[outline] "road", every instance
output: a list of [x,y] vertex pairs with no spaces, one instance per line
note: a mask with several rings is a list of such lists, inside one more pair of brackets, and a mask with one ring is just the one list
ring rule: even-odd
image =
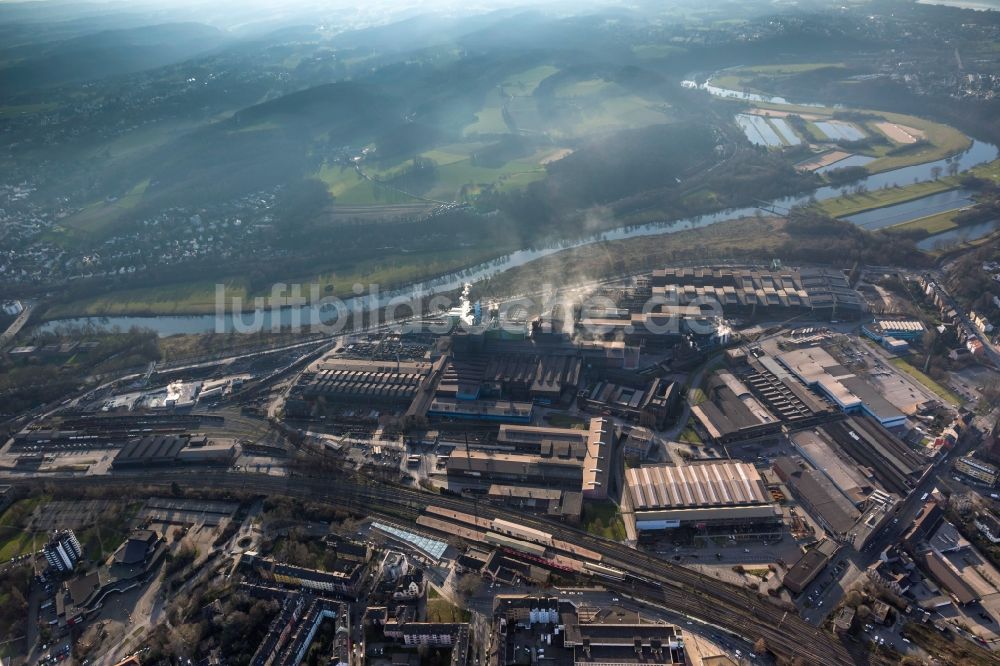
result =
[[944,276],[938,272],[926,273],[924,277],[931,280],[935,283],[937,290],[948,305],[954,309],[965,326],[974,333],[975,337],[982,343],[986,356],[995,367],[1000,368],[1000,352],[986,336],[982,335],[978,328],[973,325],[967,313],[957,302],[944,287]]
[[921,499],[925,493],[930,493],[939,482],[938,477],[941,469],[947,469],[948,461],[967,452],[973,442],[973,438],[966,438],[958,447],[938,458],[930,471],[900,505],[894,518],[883,530],[861,553],[851,548],[842,548],[828,566],[832,568],[840,564],[851,567],[839,581],[833,584],[822,574],[802,593],[807,597],[815,591],[820,590],[816,606],[802,611],[803,618],[815,625],[821,624],[831,609],[835,608],[853,580],[877,560],[880,553],[890,545],[899,543],[903,535],[913,524],[924,503]]
[[34,303],[25,303],[23,311],[15,319],[0,336],[0,348],[2,348],[7,344],[13,340],[27,322],[34,308]]

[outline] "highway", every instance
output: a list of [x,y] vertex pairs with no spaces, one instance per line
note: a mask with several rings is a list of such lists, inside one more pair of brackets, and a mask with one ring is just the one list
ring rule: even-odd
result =
[[22,311],[0,336],[0,349],[13,340],[21,329],[27,322],[34,308],[34,303],[25,303]]
[[800,659],[809,664],[853,664],[858,662],[832,635],[803,621],[794,610],[786,611],[760,595],[719,581],[610,540],[555,522],[487,505],[463,498],[435,495],[403,487],[367,484],[352,478],[340,477],[333,484],[329,478],[301,477],[277,477],[254,474],[200,473],[194,474],[159,474],[153,479],[124,475],[67,479],[59,483],[65,487],[123,486],[136,493],[136,486],[161,487],[175,483],[193,495],[206,491],[217,493],[227,491],[289,496],[313,502],[330,503],[357,511],[363,515],[379,515],[412,521],[430,504],[489,518],[501,517],[514,520],[600,553],[605,564],[622,569],[633,575],[620,588],[635,597],[666,606],[683,615],[697,619],[753,643],[762,637],[774,655],[790,660]]

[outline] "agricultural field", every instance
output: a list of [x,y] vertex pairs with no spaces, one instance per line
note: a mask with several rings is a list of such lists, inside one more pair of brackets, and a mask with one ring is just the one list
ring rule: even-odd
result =
[[499,91],[491,91],[488,95],[483,107],[476,114],[476,121],[465,126],[462,130],[462,135],[466,137],[476,137],[482,135],[494,135],[507,133],[508,129],[503,117],[502,100]]
[[[336,203],[345,206],[372,206],[410,203],[424,199],[450,201],[474,198],[478,192],[490,188],[505,190],[523,186],[545,176],[544,165],[567,149],[543,148],[523,157],[509,160],[497,166],[486,166],[476,163],[476,153],[490,144],[482,142],[467,142],[443,145],[423,152],[418,156],[433,162],[435,171],[432,184],[417,191],[408,191],[401,182],[396,188],[382,185],[363,178],[353,166],[324,164],[314,176],[326,184]],[[371,179],[388,182],[400,176],[411,164],[411,160],[404,160],[388,166],[375,167],[362,164],[360,169]]]
[[65,226],[73,230],[89,232],[99,232],[116,221],[120,215],[132,209],[138,205],[150,183],[150,179],[146,178],[135,185],[123,196],[113,201],[104,200],[95,202],[68,218],[64,222]]
[[958,225],[953,221],[957,211],[946,211],[946,212],[915,219],[905,223],[892,226],[887,228],[890,231],[897,231],[901,232],[917,230],[923,231],[930,235],[934,235],[957,228]]
[[39,113],[55,109],[58,105],[52,101],[48,103],[22,104],[18,105],[0,105],[0,118],[10,118],[18,116]]
[[666,104],[650,101],[628,91],[617,84],[596,80],[588,80],[558,89],[556,95],[564,112],[546,124],[545,132],[554,138],[583,137],[620,130],[670,122],[669,112]]
[[[78,316],[104,316],[122,314],[140,314],[145,313],[169,315],[208,314],[215,312],[216,282],[192,282],[117,291],[109,295],[95,297],[71,303],[54,305],[47,310],[44,316],[48,319]],[[236,296],[246,301],[248,295],[246,286],[241,279],[224,282],[227,300]]]
[[[946,176],[934,181],[927,181],[904,186],[859,193],[848,193],[841,197],[825,200],[817,204],[820,210],[832,217],[840,218],[920,199],[935,194],[959,188],[963,175]],[[926,216],[888,227],[897,231],[920,229],[934,235],[957,227],[952,220],[961,207]],[[1000,160],[980,165],[968,171],[967,175],[988,179],[1000,184]]]
[[542,81],[552,75],[558,72],[558,68],[551,65],[540,65],[510,77],[505,80],[502,84],[505,93],[509,95],[522,96],[530,96]]
[[821,210],[832,217],[838,218],[922,198],[922,197],[956,188],[956,184],[949,179],[941,179],[936,181],[927,181],[901,187],[876,190],[862,193],[849,193],[841,197],[825,200],[817,204]]
[[685,53],[686,49],[682,47],[668,44],[645,44],[632,46],[632,52],[638,59],[654,59],[665,58],[674,55]]
[[[436,250],[432,253],[388,255],[383,259],[346,264],[334,271],[322,266],[315,272],[292,276],[286,282],[318,286],[322,296],[352,297],[354,284],[378,284],[383,290],[407,284],[483,262],[519,248],[515,244],[508,247],[495,245],[487,248],[463,248]],[[47,320],[83,316],[101,316],[154,314],[161,315],[191,315],[212,314],[216,312],[214,282],[193,281],[161,286],[118,291],[110,295],[93,297],[50,307],[42,316]],[[251,306],[254,296],[267,296],[269,292],[250,293],[243,279],[234,278],[225,282],[227,303],[231,306],[233,297],[241,298],[244,307]]]
[[[770,94],[766,89],[768,85],[759,85],[778,79],[786,78],[809,72],[833,68],[842,69],[846,66],[842,63],[793,63],[776,65],[761,65],[728,69],[713,77],[712,84],[719,87],[742,91]],[[755,86],[757,81],[761,82]]]
[[506,78],[498,90],[489,92],[482,107],[476,114],[476,121],[462,128],[462,135],[472,139],[516,131],[528,135],[542,134],[557,140],[565,138],[581,138],[622,129],[636,128],[670,121],[668,105],[663,102],[643,98],[612,81],[596,77],[561,81],[541,99],[537,94],[537,87],[546,79],[560,72],[553,65],[542,65]]

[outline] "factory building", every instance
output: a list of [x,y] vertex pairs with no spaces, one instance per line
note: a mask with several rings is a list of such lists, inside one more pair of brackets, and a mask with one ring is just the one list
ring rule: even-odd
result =
[[206,436],[178,435],[148,435],[130,440],[117,454],[112,462],[112,469],[122,469],[188,465],[228,466],[236,458],[237,448],[233,440],[209,440]]
[[867,414],[889,429],[905,424],[906,416],[867,381],[851,372],[838,362],[823,348],[814,346],[787,352],[778,356],[778,360],[803,383],[829,399],[847,414]]
[[324,398],[329,400],[374,405],[408,405],[416,396],[422,381],[431,372],[431,363],[424,361],[377,361],[337,358],[325,358],[312,365],[299,381],[298,392],[306,399]]
[[529,402],[517,402],[506,400],[461,400],[441,397],[432,399],[426,412],[427,416],[446,419],[481,421],[505,423],[530,423],[533,411],[533,405]]
[[820,269],[792,269],[775,271],[721,267],[705,268],[670,268],[654,270],[649,280],[653,296],[681,306],[712,301],[719,303],[727,317],[736,314],[753,316],[776,315],[788,310],[813,313],[817,317],[855,318],[861,315],[865,308],[863,296],[851,287],[845,275],[839,271]]
[[756,398],[783,422],[795,427],[804,427],[827,420],[833,411],[829,403],[820,398],[780,366],[773,358],[765,357],[755,358],[749,363],[751,371],[743,377],[744,383],[748,386]]
[[680,389],[673,382],[657,377],[645,389],[619,385],[605,380],[598,381],[577,394],[577,405],[579,409],[592,413],[606,414],[637,422],[644,426],[662,430],[673,420],[679,400]]
[[865,323],[862,327],[863,334],[875,341],[880,343],[887,337],[899,340],[908,341],[920,340],[926,331],[924,324],[920,320],[910,319],[875,318],[871,322]]
[[810,585],[829,563],[839,549],[838,545],[832,541],[824,539],[813,548],[807,552],[789,568],[782,581],[783,586],[795,595],[800,594]]
[[796,497],[802,506],[824,529],[830,535],[840,540],[845,540],[861,516],[861,512],[831,481],[823,472],[809,467],[799,460],[789,457],[774,459],[773,466],[775,473]]
[[506,449],[516,452],[540,455],[571,455],[577,457],[582,457],[586,451],[588,432],[576,429],[504,424],[500,426],[497,438],[497,448]]
[[738,462],[723,462],[676,467],[668,465],[653,465],[626,469],[626,485],[634,511],[637,531],[649,533],[686,526],[695,528],[703,539],[725,534],[738,538],[759,538],[764,535],[779,535],[782,526],[781,512],[770,496],[758,471],[750,464]]
[[539,514],[561,519],[571,522],[578,522],[582,511],[582,492],[565,491],[554,488],[547,488],[498,484],[491,484],[486,494],[489,499],[495,503],[504,505],[516,510]]
[[631,462],[639,462],[645,460],[651,453],[656,441],[653,433],[650,429],[641,426],[630,428],[626,436],[622,442],[622,448],[625,458]]
[[697,429],[704,439],[716,445],[775,438],[781,431],[781,421],[756,398],[747,386],[728,370],[722,370],[710,376],[705,387],[706,401],[691,407],[691,411]]
[[436,389],[436,397],[463,400],[497,399],[504,398],[521,402],[535,402],[541,404],[552,404],[575,394],[580,378],[583,362],[579,351],[571,346],[561,344],[545,345],[528,342],[513,342],[477,340],[477,336],[461,336],[455,335],[452,352],[445,362]]
[[886,491],[904,497],[915,487],[927,466],[927,460],[914,451],[874,419],[852,416],[843,420],[822,425],[816,429],[819,435],[842,451],[862,469],[871,470],[873,478]]
[[[498,438],[515,452],[462,449],[453,451],[446,464],[449,488],[456,490],[468,489],[481,492],[489,492],[489,487],[500,486],[495,490],[513,499],[518,494],[501,487],[510,486],[560,490],[581,493],[584,499],[602,499],[606,497],[613,445],[617,435],[613,424],[607,419],[593,418],[587,431],[523,426],[504,426]],[[568,498],[554,500],[561,504],[573,501]]]

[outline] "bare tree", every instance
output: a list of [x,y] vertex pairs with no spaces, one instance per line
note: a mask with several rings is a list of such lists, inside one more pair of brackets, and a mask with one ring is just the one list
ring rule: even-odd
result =
[[457,587],[458,592],[465,598],[469,598],[475,595],[478,591],[481,585],[481,581],[476,575],[467,574],[462,576],[458,582]]

